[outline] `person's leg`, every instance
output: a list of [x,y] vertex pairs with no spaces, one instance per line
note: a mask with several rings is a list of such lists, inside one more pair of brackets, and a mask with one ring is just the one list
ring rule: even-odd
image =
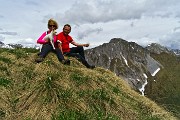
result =
[[61,63],[65,64],[70,65],[70,60],[67,59],[66,61],[60,49],[58,48],[57,47],[54,51],[57,56],[58,59]]
[[60,49],[58,48],[57,48],[54,50],[56,55],[57,55],[58,60],[60,61],[64,60],[64,57]]
[[52,46],[49,44],[45,44],[42,46],[41,53],[40,51],[39,56],[45,58],[49,52],[53,50]]
[[66,55],[70,57],[74,57],[76,58],[81,62],[83,62],[81,63],[87,67],[87,68],[91,68],[91,69],[95,68],[95,66],[89,65],[87,61],[78,53],[73,53],[69,52],[71,53],[66,53]]
[[96,67],[93,65],[88,65],[90,64],[86,61],[84,53],[84,48],[82,47],[72,47],[71,49],[70,47],[70,52],[71,56],[73,56],[77,58],[78,58],[78,60],[82,62],[87,68],[91,68],[92,69]]
[[79,53],[85,60],[84,48],[82,47],[72,47],[71,49],[70,47],[70,52],[73,53]]
[[49,52],[53,50],[52,46],[48,44],[46,44],[42,45],[42,47],[41,51],[38,55],[38,58],[35,60],[37,63],[42,62]]

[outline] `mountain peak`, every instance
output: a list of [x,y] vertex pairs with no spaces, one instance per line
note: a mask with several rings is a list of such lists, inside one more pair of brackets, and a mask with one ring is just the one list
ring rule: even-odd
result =
[[153,43],[149,44],[146,48],[147,49],[151,52],[154,53],[159,54],[163,52],[168,53],[172,53],[169,49],[157,43]]
[[0,46],[4,45],[4,43],[0,41]]
[[121,38],[112,38],[109,43],[114,43],[123,42],[127,42],[127,41]]
[[161,65],[155,60],[150,56],[150,52],[146,49],[134,42],[129,42],[120,38],[112,38],[109,43],[106,43],[100,46],[93,49],[86,50],[85,52],[89,62],[96,65],[96,66],[100,66],[109,70],[110,70],[120,77],[125,77],[130,86],[138,90],[144,95],[144,88],[147,83],[147,77],[155,76],[155,75],[160,69]]

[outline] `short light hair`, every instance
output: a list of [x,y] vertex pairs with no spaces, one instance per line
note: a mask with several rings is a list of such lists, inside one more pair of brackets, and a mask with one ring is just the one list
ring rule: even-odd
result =
[[53,19],[49,19],[48,22],[48,27],[49,29],[49,25],[54,24],[55,25],[55,29],[58,29],[58,23]]

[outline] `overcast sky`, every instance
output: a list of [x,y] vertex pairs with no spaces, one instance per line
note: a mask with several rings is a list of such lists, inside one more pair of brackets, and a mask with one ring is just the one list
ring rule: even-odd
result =
[[28,45],[32,44],[36,44],[36,41],[44,31],[47,31],[47,21],[51,18],[55,19],[59,25],[59,29],[56,31],[61,33],[63,25],[67,23],[71,24],[72,28],[72,32],[70,34],[76,42],[81,43],[90,43],[91,47],[97,46],[102,44],[107,43],[113,38],[121,38],[126,40],[130,42],[135,42],[140,45],[145,46],[151,43],[158,43],[162,45],[167,47],[176,48],[180,49],[180,0],[52,0],[0,0],[0,41],[6,43],[19,43]]

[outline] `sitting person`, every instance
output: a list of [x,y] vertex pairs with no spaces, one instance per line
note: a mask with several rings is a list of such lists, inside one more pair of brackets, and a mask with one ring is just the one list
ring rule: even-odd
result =
[[57,41],[55,31],[58,27],[58,25],[56,21],[52,19],[51,18],[48,22],[48,28],[49,30],[45,32],[41,35],[37,41],[37,43],[42,44],[42,47],[40,53],[38,54],[38,58],[34,61],[38,63],[41,62],[42,62],[49,52],[54,52],[57,56],[58,59],[61,63],[69,65],[70,64],[70,60],[67,59],[66,61],[63,55],[61,50],[62,50],[61,46],[61,42],[59,41]]
[[[86,61],[84,53],[84,48],[82,47],[87,47],[90,45],[88,44],[79,44],[75,42],[69,34],[71,31],[71,26],[69,24],[65,24],[67,25],[64,25],[63,29],[64,30],[57,35],[57,40],[61,41],[62,45],[61,43],[63,54],[67,56],[70,56],[78,58],[79,61],[88,68],[92,69],[96,67],[93,65],[91,65]],[[70,48],[69,43],[70,45],[70,43],[76,46],[77,47],[74,47]]]

